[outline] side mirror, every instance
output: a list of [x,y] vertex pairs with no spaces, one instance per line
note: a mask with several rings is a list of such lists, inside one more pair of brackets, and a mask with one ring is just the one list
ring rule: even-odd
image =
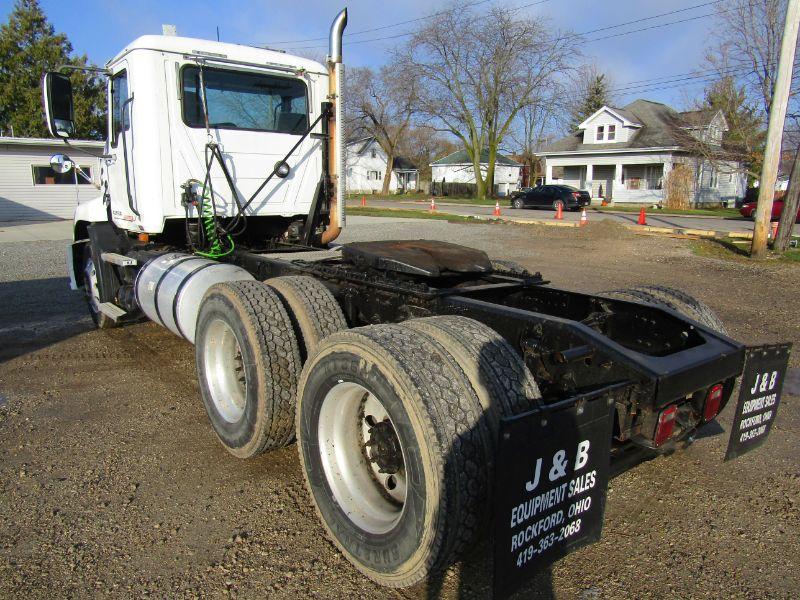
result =
[[67,156],[63,154],[55,154],[50,159],[50,166],[53,171],[59,174],[64,174],[69,172],[73,168],[74,164],[72,160]]
[[46,120],[50,134],[56,137],[66,139],[74,135],[75,131],[73,101],[71,79],[67,76],[57,72],[47,72],[43,80],[43,97]]

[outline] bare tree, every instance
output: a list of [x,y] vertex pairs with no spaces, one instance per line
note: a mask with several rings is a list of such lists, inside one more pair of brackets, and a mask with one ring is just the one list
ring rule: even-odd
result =
[[373,137],[387,156],[387,164],[383,180],[382,193],[386,195],[389,191],[394,161],[416,110],[418,95],[418,85],[415,78],[402,76],[395,65],[385,65],[377,73],[369,68],[356,68],[349,70],[347,78],[347,93],[345,97],[345,108],[348,127],[351,131]]
[[[513,9],[497,6],[482,14],[460,7],[441,13],[415,34],[399,52],[408,72],[420,78],[420,108],[428,118],[427,125],[455,136],[466,151],[473,165],[478,196],[484,198],[493,191],[495,165],[498,149],[522,110],[535,101],[535,91],[548,86],[570,68],[575,58],[575,37],[554,32],[546,20],[519,17]],[[489,163],[484,175],[480,166],[482,152]]]
[[570,131],[576,131],[578,125],[605,105],[613,105],[614,99],[613,90],[615,86],[614,82],[610,75],[604,72],[594,63],[587,63],[577,68],[570,76],[565,85],[564,115],[565,123]]
[[453,152],[458,148],[455,141],[428,127],[423,126],[411,127],[401,141],[399,148],[400,154],[414,163],[419,170],[420,181],[431,181],[431,161]]
[[[711,164],[717,171],[731,173],[744,170],[750,178],[757,179],[760,173],[766,132],[759,111],[748,99],[746,90],[733,76],[723,75],[705,88],[703,98],[692,103],[692,109],[675,118],[670,124],[673,135],[682,148],[701,161]],[[726,132],[714,130],[710,122],[718,113],[722,114],[728,127]]]

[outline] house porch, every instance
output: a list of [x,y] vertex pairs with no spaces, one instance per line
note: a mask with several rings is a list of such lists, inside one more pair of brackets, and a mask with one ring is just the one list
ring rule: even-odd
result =
[[546,184],[563,184],[590,191],[593,200],[626,203],[656,203],[664,200],[663,186],[665,177],[672,167],[672,162],[645,162],[632,160],[622,161],[611,164],[565,164],[560,161],[554,165],[549,160],[546,166]]

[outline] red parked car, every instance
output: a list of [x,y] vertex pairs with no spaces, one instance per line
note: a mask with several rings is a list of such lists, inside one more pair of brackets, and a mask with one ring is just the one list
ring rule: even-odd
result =
[[[784,203],[782,199],[777,199],[773,202],[771,220],[775,221],[779,220],[784,207]],[[740,214],[747,218],[754,218],[757,202],[747,202],[740,209]],[[800,208],[799,206],[796,220],[800,221]]]

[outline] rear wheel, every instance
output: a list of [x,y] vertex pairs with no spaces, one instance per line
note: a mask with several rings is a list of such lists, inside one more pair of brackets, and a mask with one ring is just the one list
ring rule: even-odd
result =
[[727,331],[722,321],[708,305],[688,294],[670,287],[654,285],[645,285],[627,289],[602,292],[603,296],[625,300],[632,300],[669,308],[698,322],[717,332],[727,335]]
[[518,198],[513,201],[512,207],[516,209],[520,209],[524,208],[524,202],[519,198]]
[[265,283],[277,292],[293,324],[300,347],[303,361],[314,351],[322,340],[328,336],[341,330],[347,329],[348,326],[341,308],[331,292],[319,281],[309,276],[283,276],[267,280]]
[[229,452],[240,458],[249,458],[269,449],[285,446],[292,440],[297,378],[301,367],[300,351],[291,321],[276,292],[262,283],[254,281],[237,281],[218,284],[211,287],[204,297],[198,315],[195,342],[197,371],[203,403],[217,437]]
[[377,325],[337,333],[325,339],[303,369],[298,397],[297,428],[301,464],[315,507],[331,539],[359,570],[382,585],[401,587],[412,585],[446,566],[471,543],[488,511],[487,493],[491,443],[481,404],[455,360],[432,337],[403,325]]
[[562,212],[565,207],[565,203],[561,200],[558,200],[554,201],[552,206],[554,210],[558,210],[559,206],[560,206],[562,210]]

